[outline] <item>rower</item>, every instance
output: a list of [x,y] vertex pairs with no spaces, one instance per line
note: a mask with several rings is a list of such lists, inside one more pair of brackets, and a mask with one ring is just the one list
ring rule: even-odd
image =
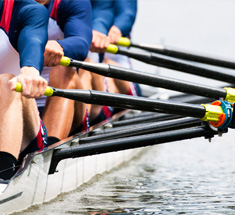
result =
[[[119,1],[114,1],[114,11],[115,15],[113,23],[108,33],[108,35],[111,44],[117,44],[119,41],[121,37],[130,37],[131,31],[133,26],[135,22],[137,11],[137,1],[135,0],[128,0],[124,1],[118,0]],[[117,79],[108,79],[109,91],[114,93],[118,93],[137,96],[141,94],[138,84]],[[125,56],[121,55],[115,55],[107,53],[105,53],[104,56],[104,63],[110,64],[112,65],[121,66],[127,68],[132,68],[132,66],[129,58]]]
[[[99,4],[100,0],[95,0],[97,1],[93,1],[92,9],[93,19],[93,38],[88,57],[86,60],[88,62],[103,62],[103,55],[99,55],[93,52],[103,53],[106,49],[111,41],[115,43],[123,35],[127,36],[130,32],[135,20],[136,15],[137,3],[136,1],[124,1],[120,0],[114,1],[107,1],[104,6],[102,2],[102,8]],[[102,76],[82,70],[80,74],[81,78],[86,80],[90,78],[90,83],[86,81],[87,85],[86,88],[101,91],[129,94],[130,95],[136,95],[135,88],[133,84],[126,81],[119,80],[115,80],[110,78],[105,78]],[[113,109],[109,107],[103,106],[92,105],[90,109],[90,113],[91,125],[95,124],[113,115]],[[127,57],[119,56],[118,55],[119,61],[124,62],[129,66],[129,60]],[[117,65],[116,61],[106,59],[104,62],[107,63],[111,63]],[[127,24],[126,20],[130,21]],[[108,37],[106,36],[108,33]]]
[[[46,130],[39,116],[35,98],[43,95],[47,85],[47,81],[40,76],[43,66],[44,58],[43,54],[47,39],[47,33],[48,13],[42,6],[32,0],[24,0],[20,1],[8,0],[0,0],[0,12],[1,16],[0,27],[0,89],[1,93],[0,106],[1,106],[0,115],[0,179],[4,180],[8,180],[15,174],[15,168],[20,151],[24,154],[26,151],[30,152],[43,149],[47,143]],[[22,83],[23,87],[22,94],[15,91],[17,81]]]
[[[75,0],[71,1],[63,0],[35,0],[37,1],[45,6],[48,10],[50,15],[48,29],[48,41],[45,50],[45,55],[44,67],[42,75],[48,81],[50,86],[65,89],[84,89],[75,68],[58,65],[63,55],[71,57],[75,59],[83,61],[86,57],[89,49],[92,37],[91,22],[91,5],[89,0]],[[51,143],[67,138],[71,132],[74,133],[88,128],[88,114],[85,108],[85,104],[80,102],[75,102],[72,100],[57,97],[51,98],[42,97],[36,100],[42,113],[42,117],[47,129],[50,142]]]
[[[107,48],[109,44],[108,31],[112,24],[113,19],[114,15],[113,6],[114,1],[93,0],[91,1],[92,7],[92,32],[93,36],[92,41],[90,48],[90,51],[86,60],[88,62],[100,62],[98,53],[104,53]],[[100,91],[106,91],[104,81],[104,77],[93,73],[91,73],[85,70],[79,69],[79,75],[86,89],[92,89]],[[104,120],[111,116],[112,114],[108,107],[104,106],[94,105],[87,105],[90,115],[90,125],[96,124],[103,120]]]

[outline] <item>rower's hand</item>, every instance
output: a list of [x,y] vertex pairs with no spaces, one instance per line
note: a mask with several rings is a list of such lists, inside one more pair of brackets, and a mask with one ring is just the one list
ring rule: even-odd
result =
[[11,90],[15,90],[17,82],[21,82],[22,84],[23,90],[22,95],[28,98],[35,98],[39,97],[43,95],[46,89],[47,85],[47,81],[43,78],[40,75],[39,71],[33,67],[22,67],[20,71],[20,75],[17,76],[13,78],[8,82],[10,86]]
[[64,53],[63,49],[59,43],[57,41],[53,40],[49,40],[46,45],[44,55],[44,66],[52,67],[55,66],[59,65],[59,64],[61,60],[64,55]]
[[90,48],[90,51],[93,52],[104,53],[108,46],[110,42],[109,43],[109,39],[106,35],[94,30],[92,32],[93,36],[92,41]]
[[108,36],[110,39],[110,43],[113,44],[117,44],[119,40],[122,36],[122,34],[119,28],[113,25],[110,29],[108,35]]

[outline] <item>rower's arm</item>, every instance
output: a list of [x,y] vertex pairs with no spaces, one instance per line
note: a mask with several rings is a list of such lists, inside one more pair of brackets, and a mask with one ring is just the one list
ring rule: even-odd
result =
[[17,4],[23,4],[18,6],[19,11],[17,14],[17,20],[19,20],[17,23],[17,30],[20,32],[18,38],[17,43],[17,47],[20,57],[20,64],[21,68],[25,66],[33,67],[37,69],[37,70],[41,72],[43,67],[44,59],[44,51],[48,36],[47,37],[48,14],[46,8],[36,3],[29,4],[24,6],[24,1],[18,1]]
[[136,18],[137,8],[137,1],[135,0],[116,0],[114,1],[115,15],[115,19],[113,25],[119,28],[122,33],[122,36],[126,37],[127,36],[128,36],[131,31],[131,30]]
[[108,0],[107,1],[101,0],[91,0],[92,6],[92,29],[100,32],[106,35],[108,34],[108,32],[112,25],[114,20],[114,1]]
[[77,0],[69,1],[65,0],[60,3],[60,7],[58,9],[58,14],[60,14],[58,17],[58,23],[64,33],[64,39],[56,41],[63,47],[64,55],[73,58],[77,60],[84,60],[86,57],[89,50],[92,38],[91,14],[91,7],[90,0]]

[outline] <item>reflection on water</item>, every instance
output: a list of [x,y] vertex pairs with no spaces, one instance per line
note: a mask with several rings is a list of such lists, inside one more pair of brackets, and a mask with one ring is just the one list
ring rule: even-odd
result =
[[235,214],[235,208],[234,204],[235,200],[235,145],[231,141],[235,136],[235,132],[231,131],[222,137],[213,138],[211,143],[202,138],[166,144],[154,147],[140,158],[129,163],[125,167],[95,179],[95,183],[90,183],[82,187],[83,188],[69,194],[61,195],[57,200],[30,210],[23,214],[76,214],[109,213],[158,214]]

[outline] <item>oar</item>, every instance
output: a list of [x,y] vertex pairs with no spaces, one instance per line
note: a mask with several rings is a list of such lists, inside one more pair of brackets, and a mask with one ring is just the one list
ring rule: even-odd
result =
[[126,129],[106,134],[91,136],[83,138],[79,140],[79,144],[85,144],[89,143],[102,141],[111,139],[115,139],[120,138],[133,136],[147,134],[165,131],[192,127],[199,126],[200,126],[202,122],[199,119],[188,117],[184,118],[164,121],[161,122],[147,123],[140,126],[136,127],[129,126],[129,129]]
[[[201,96],[208,97],[215,99],[220,99],[222,98],[230,102],[235,102],[235,89],[231,88],[219,89],[212,87],[207,86],[179,80],[165,77],[154,74],[143,72],[125,68],[115,66],[107,64],[92,63],[79,61],[75,60],[65,57],[64,56],[59,64],[66,66],[71,66],[80,68],[85,69],[98,74],[109,77],[130,81],[151,86],[158,87],[162,87],[168,89],[197,95]],[[235,75],[230,74],[229,77],[231,78],[228,82],[231,80],[235,81]],[[227,77],[227,75],[221,73],[221,77]],[[215,76],[217,75],[213,73]]]
[[204,56],[179,50],[171,48],[167,48],[167,47],[161,45],[157,45],[142,43],[134,43],[127,38],[121,37],[117,44],[117,45],[127,47],[133,47],[137,48],[156,53],[185,60],[188,60],[201,63],[207,64],[226,68],[235,69],[235,62],[230,60],[224,59],[220,59],[208,56]]
[[113,126],[114,128],[126,126],[126,127],[131,126],[138,126],[138,124],[153,122],[165,121],[168,120],[180,118],[183,116],[172,114],[155,113],[154,115],[146,116],[142,116],[137,118],[129,119],[125,119],[120,121],[114,122],[113,121]]
[[53,174],[56,170],[56,168],[59,162],[64,159],[80,157],[94,155],[98,154],[111,152],[142,147],[159,144],[188,139],[199,137],[203,137],[210,138],[217,134],[217,132],[205,126],[200,126],[202,127],[197,127],[177,130],[157,133],[137,136],[104,141],[79,145],[73,146],[67,148],[59,149],[55,149],[51,160],[51,165],[49,170],[49,174]]
[[[189,116],[199,118],[205,121],[209,121],[213,126],[223,129],[228,127],[232,120],[233,111],[231,106],[228,102],[224,101],[219,101],[211,105],[205,104],[197,105],[175,102],[156,100],[148,98],[118,94],[97,91],[91,90],[77,90],[59,89],[48,87],[45,93],[46,96],[58,96],[82,102],[92,104],[122,108],[131,109],[154,112],[159,112],[175,114],[185,116]],[[18,82],[16,88],[16,92],[22,92],[22,84]]]
[[174,70],[195,75],[213,79],[230,83],[235,83],[235,73],[231,75],[231,72],[224,71],[222,72],[217,70],[207,69],[201,66],[196,66],[191,63],[180,60],[157,54],[150,52],[140,52],[131,50],[127,50],[119,49],[117,46],[113,45],[109,45],[106,51],[107,52],[114,54],[119,54],[127,56],[146,63],[149,64]]

